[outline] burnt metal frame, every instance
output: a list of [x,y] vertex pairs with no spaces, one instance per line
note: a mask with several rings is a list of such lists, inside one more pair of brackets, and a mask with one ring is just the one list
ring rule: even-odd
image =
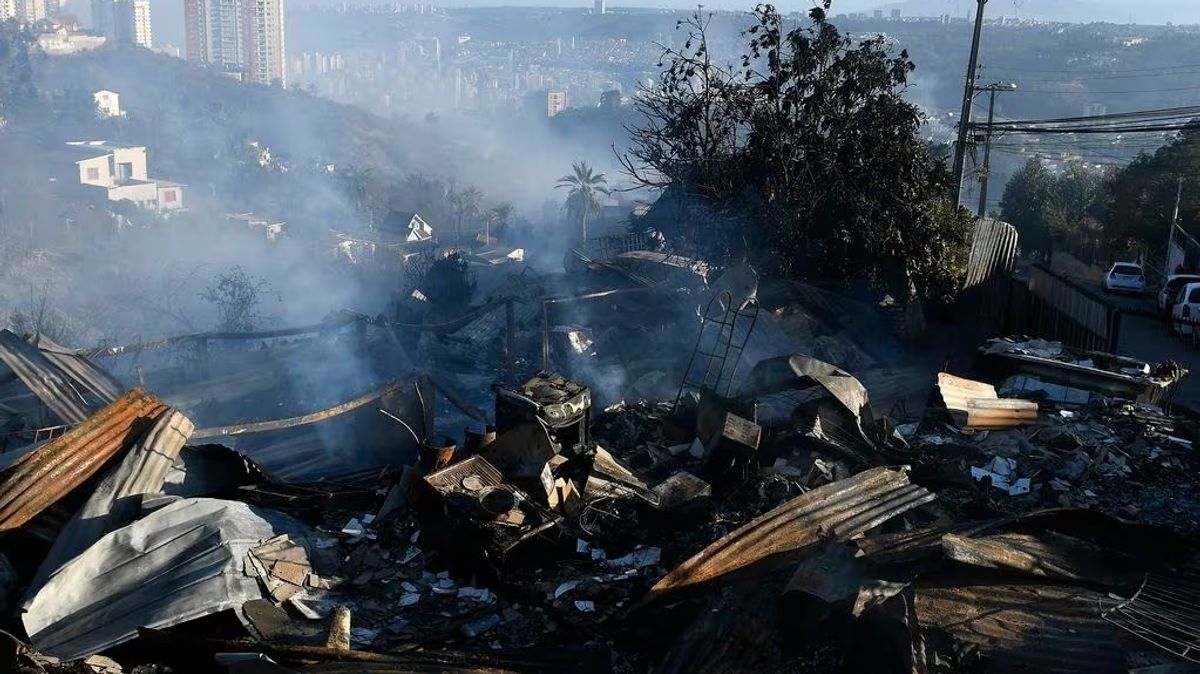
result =
[[[759,310],[757,299],[752,297],[742,302],[735,310],[732,306],[732,294],[727,290],[722,290],[711,297],[702,315],[701,328],[674,402],[674,409],[678,409],[685,392],[709,387],[709,383],[715,371],[715,376],[710,389],[718,394],[728,396],[743,352],[757,321]],[[703,374],[698,381],[692,378],[697,356],[705,356],[706,362]],[[718,329],[710,351],[701,351],[706,334],[711,334],[710,325]],[[734,345],[733,340],[739,321],[750,321],[739,344]],[[732,351],[735,356],[726,376],[729,357]],[[713,307],[719,310],[719,321]]]

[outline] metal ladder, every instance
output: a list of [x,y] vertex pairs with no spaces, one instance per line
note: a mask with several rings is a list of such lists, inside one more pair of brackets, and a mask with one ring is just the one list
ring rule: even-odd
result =
[[[711,296],[703,314],[701,328],[674,404],[674,409],[678,409],[685,393],[706,388],[721,395],[729,396],[741,356],[757,321],[759,305],[755,298],[748,299],[735,309],[732,305],[732,297],[729,291],[723,290]],[[740,325],[744,330],[736,344],[734,339]],[[697,364],[698,357],[703,359],[703,369]],[[711,343],[706,343],[706,337],[711,337]]]

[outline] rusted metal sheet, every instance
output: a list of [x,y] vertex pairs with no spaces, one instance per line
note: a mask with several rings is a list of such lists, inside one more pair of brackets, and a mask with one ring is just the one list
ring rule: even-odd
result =
[[398,379],[379,388],[347,401],[326,409],[300,416],[270,421],[236,424],[227,426],[197,429],[193,435],[198,439],[204,439],[280,430],[312,424],[349,412],[375,400],[382,398],[412,384],[411,379]]
[[1103,612],[1102,617],[1115,626],[1163,650],[1190,661],[1200,663],[1200,564],[1192,562],[1175,574],[1151,573],[1146,575],[1142,584],[1130,598]]
[[1127,672],[1124,653],[1117,640],[1117,630],[1100,619],[1099,605],[1105,595],[1091,590],[1046,584],[1011,584],[974,579],[957,586],[949,585],[943,577],[915,589],[915,611],[923,631],[943,633],[977,652],[981,659],[970,670],[982,672],[1014,672],[1114,674]]
[[967,430],[998,429],[1009,428],[1036,423],[1038,416],[1038,406],[1036,402],[1017,399],[1000,399],[994,387],[988,384],[967,379],[942,372],[938,374],[938,390],[940,398],[956,424]]
[[112,468],[60,533],[44,559],[29,590],[36,591],[49,576],[65,563],[80,554],[106,534],[134,521],[140,511],[140,500],[136,496],[161,492],[166,475],[194,430],[194,424],[178,410],[166,410],[138,440],[118,465]]
[[0,331],[0,360],[18,376],[21,380],[54,415],[67,424],[82,423],[90,414],[92,409],[66,373],[62,371],[44,354],[11,331],[5,329]]
[[135,388],[64,435],[23,456],[0,475],[0,533],[18,528],[83,483],[123,448],[127,447],[152,423],[168,409],[155,396]]
[[1103,582],[1118,583],[1119,568],[1110,554],[1100,547],[1072,537],[1052,532],[1041,532],[1036,535],[1020,533],[1003,533],[980,537],[947,534],[941,540],[942,551],[947,558],[963,563],[986,568],[1009,569],[1036,576],[1097,583]]
[[921,487],[910,483],[904,468],[882,467],[870,469],[844,480],[820,487],[791,500],[722,537],[686,561],[657,583],[638,604],[643,605],[664,594],[699,585],[725,576],[776,567],[790,562],[812,544],[829,539],[848,540],[898,515],[933,500],[936,495]]

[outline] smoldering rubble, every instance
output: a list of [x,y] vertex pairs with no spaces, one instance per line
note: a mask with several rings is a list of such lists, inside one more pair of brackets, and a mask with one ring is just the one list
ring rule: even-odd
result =
[[[239,335],[205,334],[79,351],[34,336],[0,332],[4,437],[0,483],[0,587],[4,594],[6,672],[689,672],[1188,671],[1197,657],[1200,506],[1196,419],[1169,402],[1185,370],[1012,335],[980,345],[978,367],[947,372],[879,346],[878,331],[843,306],[835,323],[820,290],[793,286],[769,301],[750,275],[734,286],[652,282],[566,289],[521,275],[456,320],[432,319],[418,297],[397,316],[334,315],[316,326]],[[601,278],[631,278],[620,266],[586,261]]]

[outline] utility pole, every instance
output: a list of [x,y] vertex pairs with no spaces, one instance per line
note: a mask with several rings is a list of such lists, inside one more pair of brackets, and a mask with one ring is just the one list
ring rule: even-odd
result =
[[966,143],[969,126],[972,102],[974,97],[978,63],[978,57],[983,21],[984,6],[988,0],[976,0],[977,6],[970,55],[966,75],[966,79],[954,158],[953,173],[954,184],[952,190],[953,202],[956,207],[961,197],[962,178],[965,160]]
[[1164,258],[1163,281],[1174,272],[1169,267],[1171,256],[1171,248],[1178,223],[1182,192],[1182,188],[1184,179],[1180,176],[1177,182],[1177,192],[1169,232],[1166,251]]
[[980,194],[977,217],[981,218],[986,215],[988,184],[990,177],[990,153],[993,129],[995,97],[998,91],[1012,91],[1016,89],[1016,85],[1012,83],[997,82],[992,84],[980,87],[975,87],[976,92],[989,92],[990,96],[987,126],[985,130],[983,160],[979,178],[980,186]]

